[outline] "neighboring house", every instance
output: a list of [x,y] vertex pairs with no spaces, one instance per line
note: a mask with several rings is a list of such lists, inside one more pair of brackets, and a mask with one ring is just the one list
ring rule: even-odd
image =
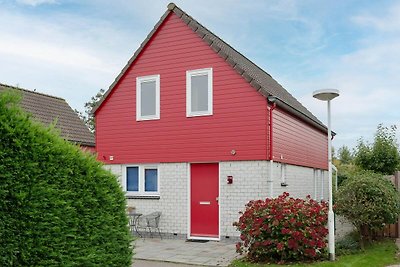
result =
[[21,94],[22,98],[20,104],[22,109],[26,112],[30,113],[34,119],[42,123],[47,126],[55,122],[56,122],[55,127],[60,130],[60,135],[65,139],[75,144],[77,144],[83,149],[95,152],[95,141],[93,133],[91,133],[84,123],[64,99],[28,90],[3,84],[0,84],[0,92],[7,90],[14,90]]
[[327,128],[268,74],[176,6],[170,3],[167,10],[113,83],[95,109],[96,127],[96,148],[99,160],[103,161],[111,171],[118,175],[130,206],[135,206],[138,212],[145,214],[155,211],[162,211],[161,226],[162,232],[194,239],[207,239],[216,240],[239,236],[232,223],[237,220],[246,203],[250,200],[276,196],[286,191],[297,197],[305,197],[309,194],[316,199],[327,198]]

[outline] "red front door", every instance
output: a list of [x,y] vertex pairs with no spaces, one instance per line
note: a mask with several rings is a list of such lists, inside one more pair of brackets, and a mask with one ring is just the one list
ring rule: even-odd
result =
[[219,193],[219,167],[218,163],[200,163],[198,164],[191,164],[191,173],[190,192],[191,200],[190,235],[192,237],[204,237],[219,238],[219,205],[218,201]]

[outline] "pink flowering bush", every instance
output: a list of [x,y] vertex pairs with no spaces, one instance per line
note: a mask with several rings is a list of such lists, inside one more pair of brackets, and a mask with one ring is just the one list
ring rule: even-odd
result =
[[240,212],[241,216],[238,221],[233,224],[241,233],[240,240],[236,245],[238,253],[247,253],[247,257],[252,261],[258,262],[269,261],[280,262],[306,260],[315,260],[323,256],[326,250],[326,238],[328,231],[326,227],[327,223],[327,214],[328,210],[326,202],[318,202],[314,200],[309,196],[304,199],[297,199],[290,197],[286,192],[276,198],[271,199],[251,201],[247,204],[245,212]]

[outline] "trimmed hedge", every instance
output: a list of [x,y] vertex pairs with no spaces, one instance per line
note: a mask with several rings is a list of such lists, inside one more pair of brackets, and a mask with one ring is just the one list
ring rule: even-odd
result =
[[79,148],[60,138],[54,129],[44,127],[40,124],[32,121],[18,106],[18,96],[10,92],[0,93],[0,248],[0,266],[130,266],[132,258],[131,236],[127,225],[128,221],[125,213],[126,201],[115,176],[103,169],[101,164],[91,154],[82,152]]

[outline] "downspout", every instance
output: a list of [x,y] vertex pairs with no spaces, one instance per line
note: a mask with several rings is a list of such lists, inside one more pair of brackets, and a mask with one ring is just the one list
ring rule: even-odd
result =
[[272,105],[268,107],[269,113],[269,151],[270,171],[269,180],[266,181],[269,185],[269,192],[270,198],[274,198],[273,185],[273,136],[273,111],[276,107],[276,97],[272,96],[268,96],[268,102],[272,104]]

